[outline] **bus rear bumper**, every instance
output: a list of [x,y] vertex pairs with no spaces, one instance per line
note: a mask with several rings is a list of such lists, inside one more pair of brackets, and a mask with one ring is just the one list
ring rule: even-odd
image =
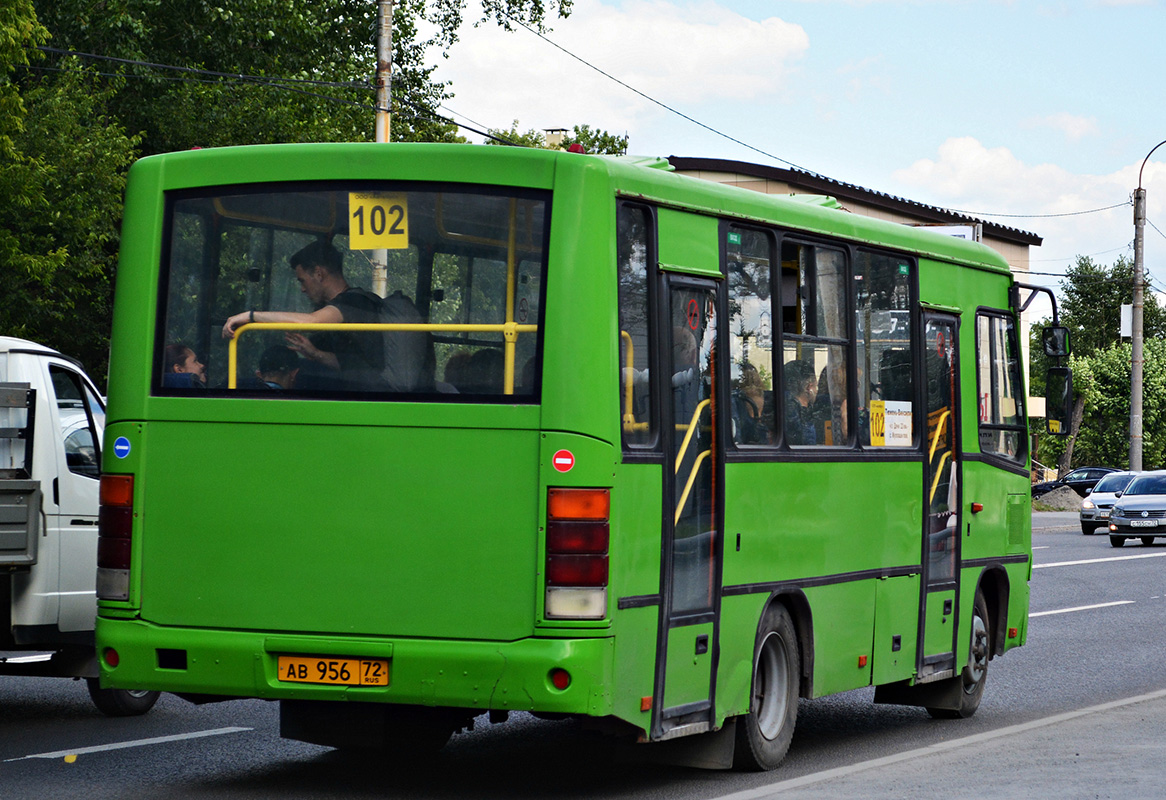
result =
[[[391,703],[472,709],[525,711],[602,716],[612,714],[613,646],[612,638],[529,638],[510,642],[278,635],[246,631],[214,631],[157,626],[137,620],[98,618],[98,636],[102,685],[111,688],[159,690],[184,694],[284,700],[321,700]],[[280,680],[279,656],[305,656],[322,659],[383,659],[389,666],[388,686],[327,685]],[[570,680],[563,689],[563,676],[551,677],[554,670],[565,670]]]

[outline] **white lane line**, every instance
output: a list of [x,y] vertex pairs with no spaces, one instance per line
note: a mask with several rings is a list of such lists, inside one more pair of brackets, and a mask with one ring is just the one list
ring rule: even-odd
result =
[[55,759],[73,755],[80,755],[171,742],[250,731],[254,729],[247,727],[228,727],[224,728],[168,736],[114,743],[89,747],[34,754],[21,757],[6,759],[4,763],[29,759]]
[[1035,546],[1031,549],[1036,550],[1049,549],[1049,546]]
[[1029,618],[1080,611],[1117,606],[1136,603],[1133,601],[1116,601],[1113,602],[1091,605],[1032,613],[1029,614]]
[[1166,552],[1157,552],[1155,553],[1092,559],[1041,564],[1034,564],[1033,569],[1091,564],[1127,560],[1166,557]]
[[778,797],[783,792],[839,778],[844,778],[867,770],[888,766],[926,756],[940,754],[1014,735],[1134,704],[1166,697],[1166,689],[1111,702],[962,738],[940,742],[920,748],[843,767],[828,770],[748,790],[720,796],[712,800],[765,800]]

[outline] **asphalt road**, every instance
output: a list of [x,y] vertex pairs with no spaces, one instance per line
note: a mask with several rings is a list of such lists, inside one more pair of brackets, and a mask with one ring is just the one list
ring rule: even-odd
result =
[[870,688],[800,703],[798,728],[785,765],[767,775],[705,771],[653,763],[651,747],[619,745],[565,722],[544,722],[522,714],[499,726],[480,718],[472,733],[458,735],[435,761],[399,765],[383,759],[353,758],[328,749],[279,739],[276,705],[256,700],[197,706],[166,695],[146,718],[107,720],[91,706],[83,684],[59,680],[10,678],[0,681],[0,798],[334,798],[338,797],[437,798],[733,798],[921,797],[930,794],[961,797],[1143,797],[1157,795],[1166,718],[1166,659],[1162,659],[1161,631],[1166,601],[1166,542],[1113,549],[1104,535],[1082,537],[1075,513],[1034,514],[1034,568],[1028,645],[992,662],[985,697],[977,715],[968,721],[933,721],[920,709],[872,705]]

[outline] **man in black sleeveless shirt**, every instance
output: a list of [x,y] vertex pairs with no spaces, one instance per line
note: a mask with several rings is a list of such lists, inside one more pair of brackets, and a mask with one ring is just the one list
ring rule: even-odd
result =
[[[223,338],[232,338],[237,327],[249,322],[356,323],[377,323],[382,307],[382,300],[371,292],[349,285],[342,274],[342,255],[329,243],[316,241],[291,256],[289,260],[301,289],[316,310],[310,313],[283,311],[247,311],[231,316],[223,326]],[[343,331],[320,331],[308,336],[290,330],[285,335],[288,346],[305,358],[329,371],[338,372],[347,384],[357,384],[373,379],[384,370],[383,338],[377,333],[354,333]]]

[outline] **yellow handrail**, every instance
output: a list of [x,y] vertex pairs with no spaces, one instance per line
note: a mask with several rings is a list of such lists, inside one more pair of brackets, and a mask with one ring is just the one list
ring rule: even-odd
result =
[[940,434],[943,428],[944,422],[947,417],[951,415],[950,409],[943,411],[936,425],[935,433],[932,440],[929,453],[929,463],[934,456],[939,440]]
[[[930,464],[935,454],[946,419],[951,415],[950,409],[943,411],[938,420],[929,450],[928,464]],[[942,472],[943,465],[946,460],[952,456],[950,450],[942,455],[929,494],[929,505],[933,500]]]
[[[237,389],[237,346],[242,333],[257,330],[306,331],[325,331],[430,332],[462,332],[503,333],[508,346],[512,349],[519,333],[534,333],[539,329],[537,324],[520,324],[512,322],[499,324],[435,323],[312,323],[258,322],[242,324],[228,344],[228,389]],[[514,361],[512,353],[505,366],[504,394],[513,394],[513,373]]]
[[676,509],[674,519],[674,525],[678,524],[682,511],[685,506],[698,471],[704,459],[710,456],[712,450],[707,450],[698,454],[695,461]]
[[633,378],[634,359],[633,355],[634,345],[631,335],[626,331],[620,330],[620,337],[626,342],[627,352],[624,376],[625,390],[625,398],[624,413],[622,419],[625,432],[632,432],[636,423],[633,411],[633,397],[634,393]]
[[707,399],[700,402],[696,407],[681,446],[676,456],[675,463],[675,473],[678,474],[680,466],[685,454],[686,450],[695,431],[701,413],[705,406],[711,405],[711,400]]
[[930,490],[929,501],[929,505],[933,502],[935,493],[937,489],[939,481],[942,475],[944,462],[951,457],[951,452],[949,450],[942,455]]

